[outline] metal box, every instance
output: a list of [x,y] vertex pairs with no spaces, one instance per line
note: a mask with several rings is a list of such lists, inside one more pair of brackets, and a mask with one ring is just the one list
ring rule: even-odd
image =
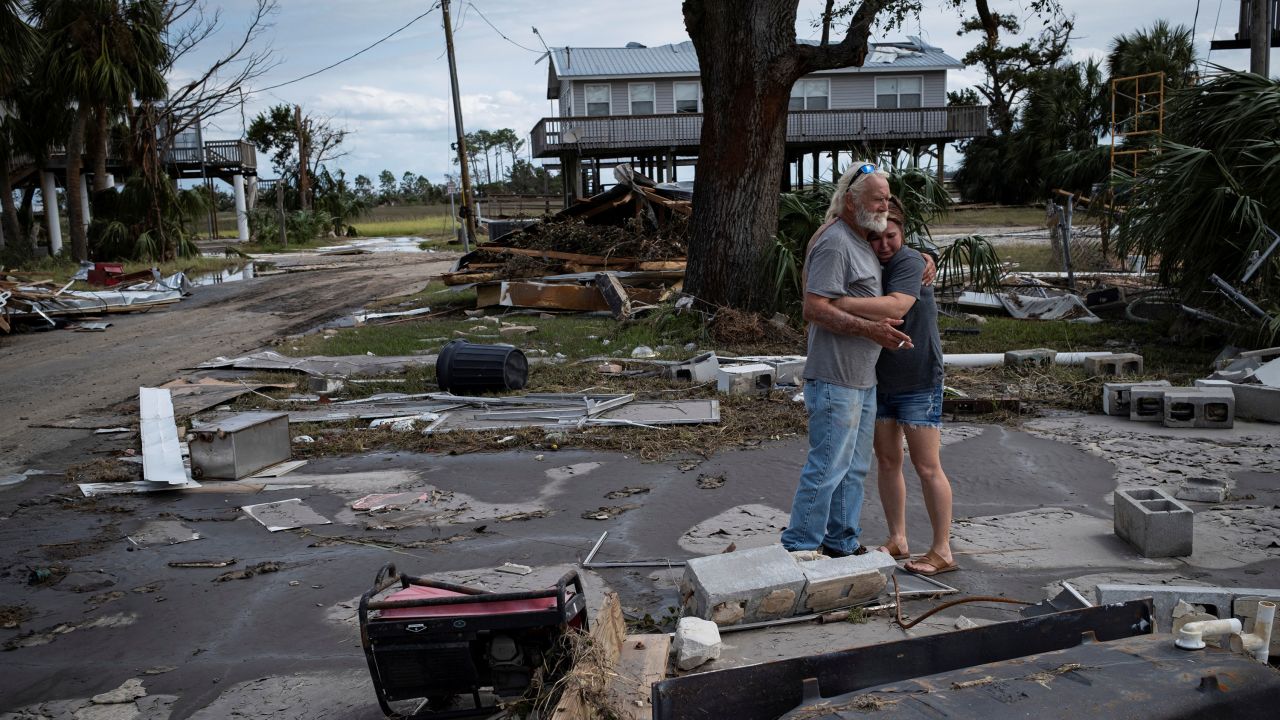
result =
[[287,413],[259,412],[247,412],[193,431],[189,444],[193,474],[198,479],[241,479],[268,467],[290,459],[290,439]]

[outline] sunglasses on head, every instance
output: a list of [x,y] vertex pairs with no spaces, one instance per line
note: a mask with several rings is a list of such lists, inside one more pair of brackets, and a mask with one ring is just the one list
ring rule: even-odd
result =
[[877,165],[870,163],[865,163],[858,167],[852,179],[855,180],[862,175],[875,173],[877,169]]

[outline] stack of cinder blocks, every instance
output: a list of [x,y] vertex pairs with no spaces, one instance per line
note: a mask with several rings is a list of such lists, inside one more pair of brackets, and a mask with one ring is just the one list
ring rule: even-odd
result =
[[1189,508],[1160,489],[1152,488],[1118,488],[1114,494],[1114,533],[1133,546],[1145,557],[1151,558],[1188,556],[1192,554],[1193,538],[1193,513]]
[[1105,414],[1124,417],[1141,422],[1160,422],[1167,427],[1230,428],[1234,425],[1236,400],[1231,388],[1217,387],[1171,387],[1167,381],[1151,381],[1138,383],[1106,383],[1103,388],[1103,408]]
[[884,587],[896,564],[887,554],[875,552],[841,558],[830,558],[801,562],[779,545],[763,547],[692,559],[687,564],[681,583],[682,597],[686,612],[724,626],[780,619],[796,614],[822,612],[876,597]]

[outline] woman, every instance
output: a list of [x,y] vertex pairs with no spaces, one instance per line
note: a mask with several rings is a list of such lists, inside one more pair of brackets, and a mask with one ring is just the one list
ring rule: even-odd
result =
[[878,466],[878,487],[890,537],[878,549],[900,560],[910,557],[906,525],[906,489],[903,474],[903,440],[905,436],[913,466],[919,476],[932,529],[930,551],[905,563],[906,570],[923,575],[934,575],[959,569],[950,548],[949,529],[952,517],[952,493],[939,458],[943,377],[942,354],[932,287],[920,285],[926,262],[919,252],[903,246],[905,213],[901,202],[895,197],[890,200],[889,222],[885,232],[870,237],[869,242],[883,265],[883,296],[878,298],[852,298],[840,301],[840,309],[875,320],[891,317],[904,319],[900,329],[913,339],[914,349],[882,352],[877,365],[877,418],[874,445]]

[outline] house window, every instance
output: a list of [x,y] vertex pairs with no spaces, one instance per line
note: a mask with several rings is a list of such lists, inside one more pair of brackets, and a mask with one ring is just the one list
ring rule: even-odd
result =
[[701,93],[700,82],[674,82],[674,101],[676,113],[698,113],[702,111],[701,102]]
[[801,79],[794,84],[791,91],[789,110],[824,110],[830,108],[830,81],[826,79]]
[[920,108],[922,104],[922,76],[900,77],[877,78],[875,82],[876,108],[881,109],[899,109]]
[[584,89],[587,116],[606,116],[611,115],[611,86],[607,84],[587,84]]
[[631,83],[629,89],[630,115],[643,115],[655,113],[655,89],[653,83]]

